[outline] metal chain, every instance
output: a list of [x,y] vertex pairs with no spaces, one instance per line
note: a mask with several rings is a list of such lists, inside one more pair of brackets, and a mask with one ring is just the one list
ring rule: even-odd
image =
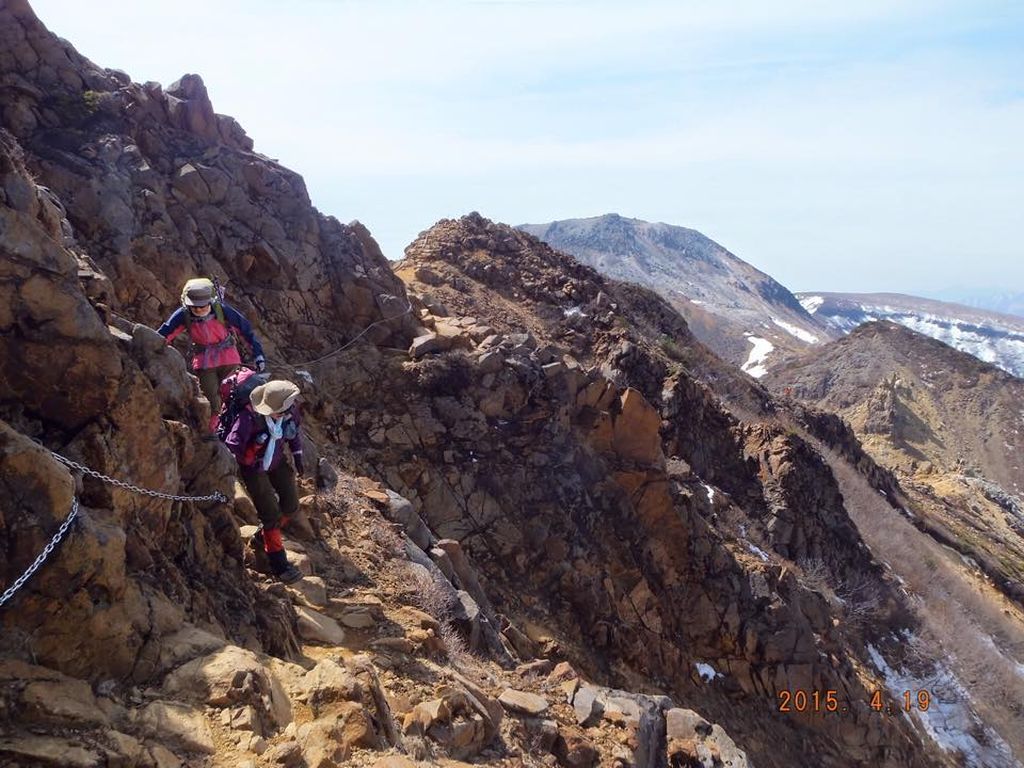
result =
[[399,314],[379,320],[369,325],[351,340],[342,346],[320,357],[306,362],[298,363],[284,363],[293,368],[301,368],[317,364],[334,356],[339,354],[353,345],[363,336],[373,328],[384,323],[392,321],[412,313],[413,309],[412,300],[408,299],[407,308]]
[[0,608],[9,601],[15,594],[34,574],[62,540],[78,513],[79,509],[79,503],[77,497],[73,497],[72,507],[68,516],[61,525],[56,533],[35,560],[13,584],[0,595]]
[[[131,484],[108,476],[50,450],[46,449],[54,458],[66,466],[102,481],[130,491],[155,498],[177,501],[216,501],[224,504],[228,501],[227,497],[219,492],[213,494],[200,496],[175,495],[143,488]],[[14,595],[34,574],[62,540],[79,512],[79,500],[74,496],[71,511],[51,540],[24,573],[8,588],[0,596],[0,607],[7,603]]]
[[209,495],[195,496],[170,494],[139,487],[123,481],[110,477],[54,452],[49,451],[57,460],[69,467],[102,481],[130,491],[155,498],[177,501],[213,501],[224,503],[228,501],[227,497],[219,492]]

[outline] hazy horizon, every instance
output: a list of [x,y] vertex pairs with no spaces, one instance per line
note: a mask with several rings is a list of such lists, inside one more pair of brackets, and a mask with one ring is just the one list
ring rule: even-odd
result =
[[300,1],[284,6],[264,0],[224,0],[214,5],[187,0],[172,6],[115,1],[33,0],[42,22],[99,65],[124,70],[136,81],[172,82],[188,71],[204,77],[216,111],[236,117],[263,153],[304,175],[314,204],[324,213],[366,224],[391,259],[432,223],[472,211],[512,225],[609,214],[695,228],[795,291],[941,293],[951,290],[1024,290],[1020,202],[1024,197],[1024,49],[1024,9],[1008,3],[794,3],[640,3],[629,6],[549,0],[485,0],[420,4]]

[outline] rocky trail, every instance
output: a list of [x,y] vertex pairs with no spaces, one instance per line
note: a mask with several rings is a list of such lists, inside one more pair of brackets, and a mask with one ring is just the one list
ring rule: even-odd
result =
[[[215,113],[202,80],[191,74],[166,89],[96,66],[46,29],[23,0],[0,0],[0,582],[7,589],[51,539],[77,498],[80,512],[59,548],[0,611],[0,766],[301,766],[446,764],[782,767],[813,759],[818,766],[938,766],[963,764],[962,753],[935,743],[920,718],[887,715],[870,707],[873,692],[895,702],[867,648],[881,636],[915,628],[914,611],[861,538],[829,465],[802,432],[777,418],[783,403],[694,340],[684,320],[652,291],[610,280],[528,235],[475,214],[439,222],[407,248],[405,261],[391,266],[364,226],[325,216],[312,206],[301,177],[260,154],[235,120]],[[285,546],[306,577],[290,588],[270,580],[249,542],[257,518],[224,445],[200,439],[210,415],[182,356],[152,329],[177,305],[180,284],[197,273],[218,278],[264,342],[274,375],[300,385],[307,481]],[[876,596],[869,622],[807,575],[813,565],[835,583],[870,583]],[[228,504],[155,498],[69,470],[50,450],[112,478],[177,496],[225,495]],[[779,692],[835,692],[836,710],[779,711]]]

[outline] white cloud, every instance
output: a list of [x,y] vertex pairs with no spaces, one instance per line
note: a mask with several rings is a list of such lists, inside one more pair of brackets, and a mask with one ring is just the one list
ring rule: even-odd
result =
[[[951,266],[936,270],[935,263],[970,257],[990,281],[1024,280],[1019,235],[1024,123],[1020,48],[985,43],[1022,25],[1004,6],[945,2],[591,2],[297,2],[184,0],[175,4],[34,0],[40,17],[98,63],[127,70],[135,79],[169,82],[188,70],[202,73],[218,110],[238,117],[263,151],[305,174],[316,203],[344,219],[358,217],[380,235],[390,256],[435,218],[476,210],[515,223],[613,211],[694,226],[796,289],[909,289],[920,274],[944,284],[959,282]],[[1009,14],[999,25],[988,17]]]

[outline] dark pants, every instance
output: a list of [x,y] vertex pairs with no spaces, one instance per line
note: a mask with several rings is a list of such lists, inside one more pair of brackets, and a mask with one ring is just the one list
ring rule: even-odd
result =
[[220,383],[237,368],[236,364],[198,370],[196,374],[198,378],[201,391],[210,403],[212,417],[216,417],[221,408],[221,399],[219,393]]
[[298,508],[298,493],[294,471],[286,460],[281,460],[278,466],[266,473],[258,469],[242,467],[240,473],[243,484],[255,507],[265,532],[279,528],[282,518],[294,515]]

